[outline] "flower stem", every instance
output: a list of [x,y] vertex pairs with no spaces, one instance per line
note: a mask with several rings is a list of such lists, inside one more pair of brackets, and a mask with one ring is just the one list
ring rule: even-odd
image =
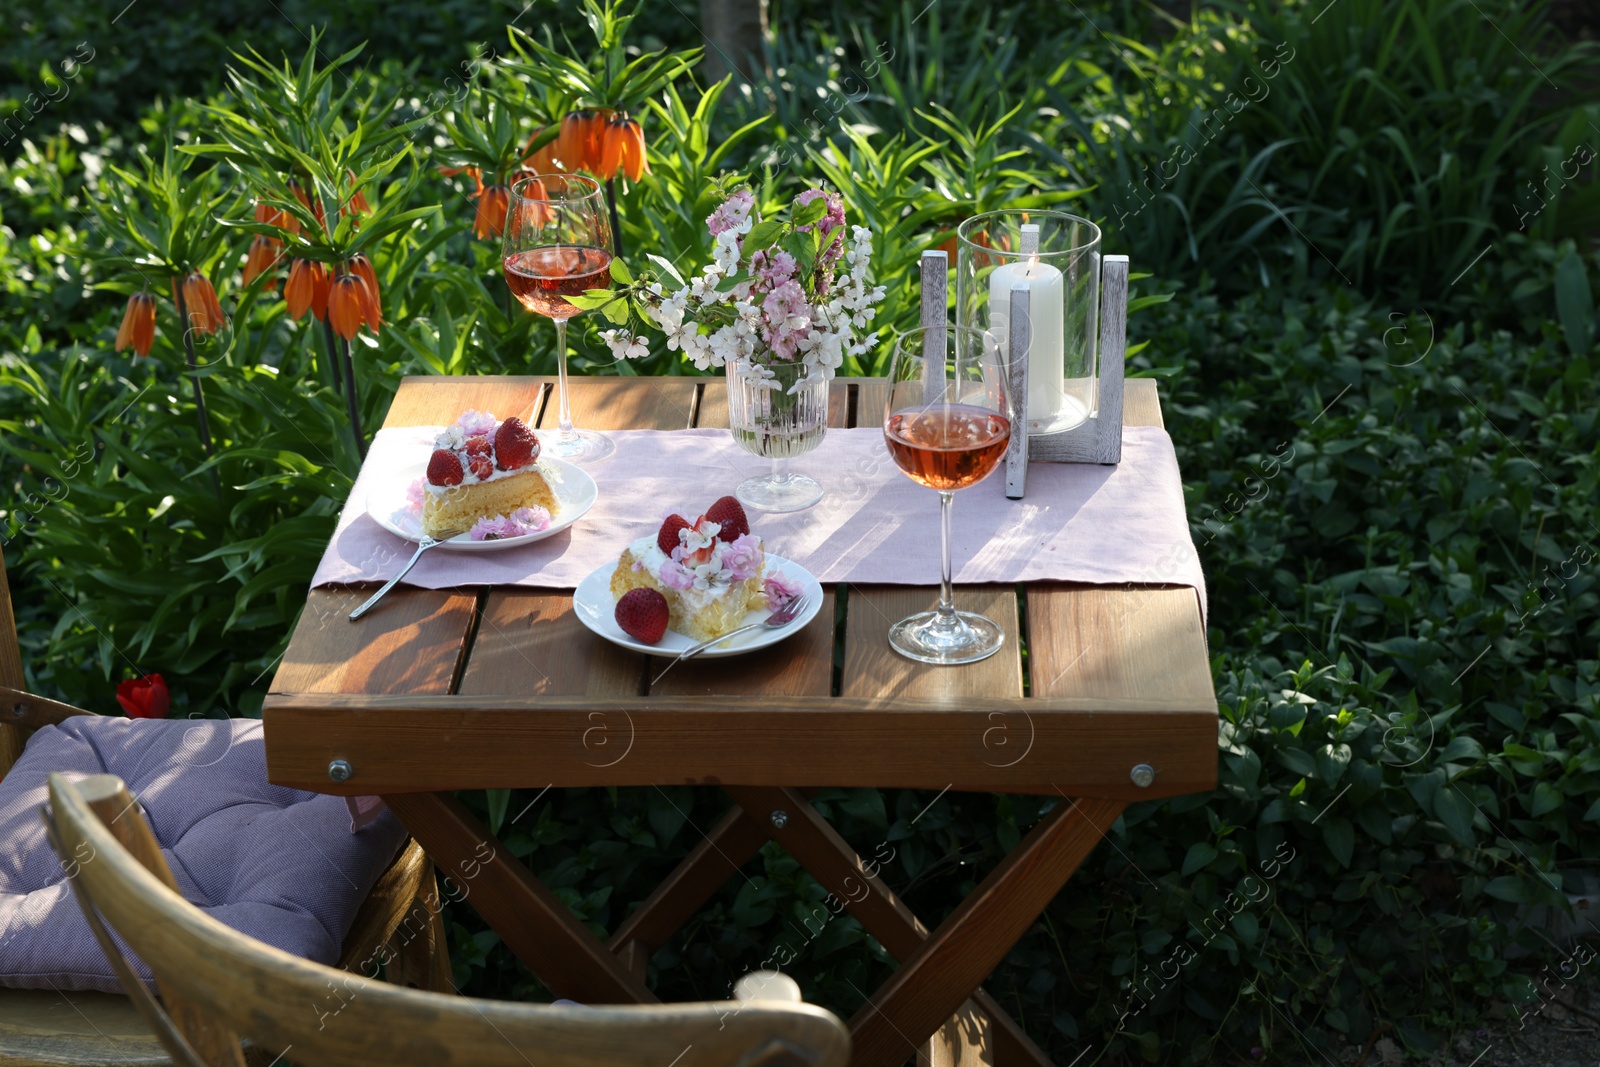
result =
[[[366,444],[362,430],[360,416],[359,389],[354,372],[349,342],[341,342],[336,336],[331,323],[331,318],[325,317],[323,321],[324,334],[329,354],[329,362],[334,371],[336,387],[345,397],[351,428],[359,455],[364,459],[366,454]],[[339,371],[342,360],[343,372]]]
[[606,182],[606,191],[610,214],[614,255],[619,259],[624,258],[623,240],[614,185],[614,178],[608,178]]
[[333,386],[340,393],[344,392],[340,363],[334,334],[329,321],[325,315],[323,320],[324,336],[328,365],[331,371]]
[[[214,447],[201,380],[198,374],[199,368],[195,352],[192,326],[181,285],[175,288],[176,305],[183,331],[183,341],[187,364],[195,398],[198,429],[205,454],[208,460],[214,457]],[[220,478],[214,466],[210,473],[217,496],[221,497]]]

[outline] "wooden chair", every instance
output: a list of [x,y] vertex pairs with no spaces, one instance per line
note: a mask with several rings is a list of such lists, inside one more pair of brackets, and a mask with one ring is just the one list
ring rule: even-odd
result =
[[[0,989],[0,1067],[166,1067],[173,1062],[128,997],[105,993]],[[363,961],[389,959],[385,974],[391,982],[440,991],[451,990],[449,962],[433,867],[425,852],[412,840],[379,879],[361,907],[342,948],[341,968],[358,968]],[[3,556],[0,552],[0,778],[10,771],[32,732],[88,711],[27,693]]]
[[[409,1067],[522,1067],[535,1062],[544,1067],[844,1067],[849,1057],[850,1036],[838,1019],[820,1007],[777,1000],[613,1007],[572,1007],[480,1000],[407,989],[311,963],[241,935],[183,900],[144,820],[119,817],[135,803],[120,778],[103,774],[75,781],[52,773],[47,824],[92,928],[134,1000],[178,1063],[188,1067],[241,1067],[240,1034],[261,1051],[288,1059],[301,1067],[402,1062]],[[152,969],[166,1009],[144,990],[113,940],[111,929]]]

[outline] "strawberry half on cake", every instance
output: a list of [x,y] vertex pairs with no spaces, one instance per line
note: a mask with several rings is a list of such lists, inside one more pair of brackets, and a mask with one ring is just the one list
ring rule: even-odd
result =
[[763,577],[767,560],[760,538],[750,533],[748,518],[738,501],[731,496],[721,498],[694,522],[678,514],[668,515],[657,532],[634,541],[622,554],[611,579],[610,594],[620,603],[632,589],[653,589],[666,600],[669,628],[696,641],[710,641],[741,626],[748,611],[766,605]]
[[435,449],[429,461],[424,486],[422,525],[425,534],[436,538],[468,531],[483,521],[515,515],[522,508],[543,509],[553,516],[558,510],[556,497],[538,462],[540,443],[524,422],[514,417],[498,422],[492,414],[469,410],[435,439]]

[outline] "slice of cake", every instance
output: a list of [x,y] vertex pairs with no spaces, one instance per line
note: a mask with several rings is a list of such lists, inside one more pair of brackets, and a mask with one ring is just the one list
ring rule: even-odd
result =
[[748,611],[767,604],[763,581],[766,559],[760,539],[749,532],[749,523],[742,507],[733,497],[723,497],[693,523],[678,514],[669,515],[656,534],[637,539],[624,550],[611,579],[610,592],[618,602],[632,589],[647,588],[660,592],[667,602],[669,628],[696,641],[712,640],[741,626]]
[[558,501],[539,463],[539,442],[527,425],[514,416],[498,423],[492,414],[470,410],[435,439],[435,449],[429,460],[423,494],[422,527],[426,535],[437,538],[467,532],[483,521],[510,517],[523,508],[541,509],[553,516],[558,510]]

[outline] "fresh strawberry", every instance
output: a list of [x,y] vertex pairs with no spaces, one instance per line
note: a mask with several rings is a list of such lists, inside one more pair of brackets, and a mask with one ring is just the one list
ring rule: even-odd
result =
[[662,593],[653,588],[642,587],[629,590],[618,600],[615,610],[615,618],[621,630],[644,643],[654,644],[660,641],[667,629],[669,618],[668,604]]
[[724,496],[712,504],[705,516],[722,527],[718,538],[725,542],[731,542],[750,532],[750,524],[746,512],[738,500],[732,496]]
[[483,435],[466,438],[464,449],[469,456],[486,455],[490,454],[492,446],[488,437]]
[[659,548],[669,556],[680,544],[679,531],[691,526],[681,515],[671,514],[664,520],[658,533],[657,542]]
[[538,458],[540,447],[536,437],[526,424],[516,417],[510,417],[496,431],[494,443],[498,466],[504,470],[516,470],[528,465]]
[[469,455],[467,466],[473,474],[481,480],[486,480],[492,476],[494,472],[493,462],[488,454]]
[[455,453],[446,449],[437,449],[431,456],[427,470],[428,483],[439,486],[452,486],[461,484],[464,478],[462,463]]

